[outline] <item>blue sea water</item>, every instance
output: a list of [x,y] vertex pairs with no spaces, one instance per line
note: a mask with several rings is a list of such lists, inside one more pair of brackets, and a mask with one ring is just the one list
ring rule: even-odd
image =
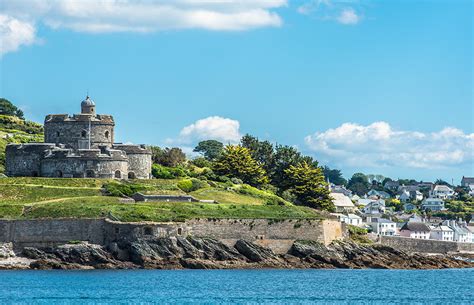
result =
[[61,303],[70,304],[98,303],[103,304],[122,304],[157,303],[161,304],[180,303],[193,303],[216,304],[228,303],[251,304],[312,304],[316,303],[335,304],[397,304],[401,303],[436,304],[474,304],[474,269],[450,269],[446,270],[419,270],[415,271],[397,270],[131,270],[109,271],[0,271],[0,303],[49,304]]

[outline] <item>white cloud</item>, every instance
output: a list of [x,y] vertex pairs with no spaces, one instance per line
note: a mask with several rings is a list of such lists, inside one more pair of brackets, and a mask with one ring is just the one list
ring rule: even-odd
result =
[[358,16],[356,12],[351,8],[346,8],[348,9],[343,9],[338,17],[337,16],[337,21],[342,24],[348,25],[352,25],[357,24],[360,20],[360,16]]
[[185,143],[189,144],[197,141],[206,140],[217,140],[223,142],[224,144],[231,143],[237,143],[241,137],[239,121],[218,116],[212,116],[199,120],[189,125],[184,127],[180,132],[178,139],[168,139],[167,143]]
[[360,23],[362,16],[360,12],[362,9],[362,4],[357,0],[310,0],[297,8],[298,12],[305,15],[310,15],[322,20],[329,20],[337,22],[344,25],[354,25]]
[[31,45],[37,41],[36,34],[36,30],[33,24],[19,20],[7,15],[0,14],[0,56],[6,53],[11,52],[18,50],[20,46],[25,45]]
[[434,169],[457,167],[472,166],[474,159],[474,133],[466,134],[461,130],[449,126],[438,132],[428,133],[413,131],[402,131],[394,130],[387,122],[376,122],[366,126],[352,123],[345,123],[334,129],[330,129],[307,136],[305,141],[309,149],[317,154],[317,157],[321,157],[340,166],[357,167],[371,167],[375,168],[388,167],[400,167]]

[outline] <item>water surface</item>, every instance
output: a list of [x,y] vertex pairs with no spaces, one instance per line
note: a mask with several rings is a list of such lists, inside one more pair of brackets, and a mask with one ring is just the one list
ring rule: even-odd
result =
[[135,303],[205,303],[209,304],[234,303],[310,304],[315,303],[346,304],[364,303],[370,304],[405,303],[434,304],[474,304],[474,269],[451,269],[447,270],[422,270],[416,271],[392,270],[164,270],[77,271],[0,271],[0,303],[50,304],[55,303]]

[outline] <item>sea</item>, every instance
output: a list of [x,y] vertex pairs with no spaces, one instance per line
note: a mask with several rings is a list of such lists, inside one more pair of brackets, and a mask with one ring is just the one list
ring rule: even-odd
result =
[[123,270],[79,271],[0,271],[0,304],[6,304],[240,304],[474,304],[474,269],[416,270],[338,270]]

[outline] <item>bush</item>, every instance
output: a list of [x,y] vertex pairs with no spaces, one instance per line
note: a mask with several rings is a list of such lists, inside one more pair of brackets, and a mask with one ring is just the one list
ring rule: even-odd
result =
[[237,178],[233,177],[235,178],[232,178],[230,179],[233,184],[243,184],[243,181],[241,179]]
[[161,179],[172,179],[180,177],[184,177],[188,175],[188,171],[181,167],[182,166],[174,167],[168,167],[161,165],[157,164],[153,164],[152,169],[152,173],[153,177]]
[[204,181],[194,178],[190,178],[192,179],[184,179],[179,181],[177,185],[180,189],[187,193],[194,191],[208,186],[208,184]]
[[119,197],[132,196],[134,193],[142,191],[148,189],[145,185],[133,183],[125,183],[111,182],[103,185],[106,195],[111,196]]

